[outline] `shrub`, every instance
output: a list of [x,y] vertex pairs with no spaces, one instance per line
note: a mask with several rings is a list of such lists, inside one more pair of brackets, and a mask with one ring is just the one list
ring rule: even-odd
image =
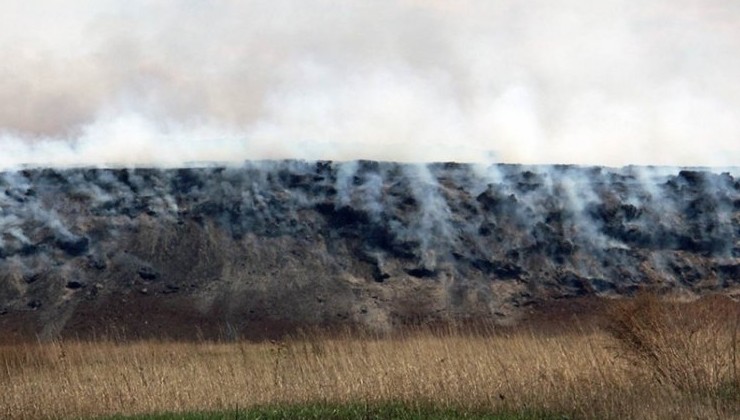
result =
[[738,367],[738,330],[740,322],[740,306],[726,297],[715,296],[688,303],[673,302],[661,299],[654,294],[644,293],[634,298],[617,302],[612,309],[608,329],[609,333],[617,340],[620,355],[627,358],[654,376],[657,382],[689,394],[739,399],[740,385]]

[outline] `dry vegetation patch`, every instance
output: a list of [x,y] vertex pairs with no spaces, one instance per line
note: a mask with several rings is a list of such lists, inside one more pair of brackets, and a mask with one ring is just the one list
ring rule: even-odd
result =
[[[242,409],[262,405],[316,403],[381,403],[389,401],[476,410],[533,410],[564,414],[578,418],[655,418],[678,417],[713,418],[739,416],[737,361],[737,306],[727,305],[726,312],[707,310],[718,306],[714,303],[680,306],[638,299],[615,306],[614,321],[608,332],[583,328],[580,332],[548,333],[522,331],[506,333],[471,334],[461,330],[435,331],[420,329],[391,337],[351,334],[324,336],[316,332],[275,342],[189,343],[148,341],[131,343],[66,341],[0,348],[0,418],[78,418],[122,413],[177,412]],[[690,322],[685,307],[698,311]]]

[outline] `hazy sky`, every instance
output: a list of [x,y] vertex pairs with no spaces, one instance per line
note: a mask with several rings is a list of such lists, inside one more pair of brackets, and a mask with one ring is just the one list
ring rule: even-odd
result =
[[740,165],[740,2],[724,0],[447,0],[257,0],[128,0],[2,0],[0,12],[0,169],[23,164],[177,164],[188,161],[291,158],[344,160],[362,158],[410,161],[495,161],[529,163]]

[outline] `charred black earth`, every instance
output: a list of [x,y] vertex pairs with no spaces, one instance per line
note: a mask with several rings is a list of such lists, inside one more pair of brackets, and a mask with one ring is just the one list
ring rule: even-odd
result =
[[612,169],[600,167],[439,164],[417,165],[365,161],[343,162],[266,161],[234,166],[208,166],[184,169],[31,169],[0,173],[0,337],[5,341],[66,336],[126,336],[187,338],[262,337],[311,326],[356,326],[385,332],[408,323],[487,320],[503,324],[514,322],[526,308],[539,304],[592,296],[618,297],[646,288],[695,296],[715,292],[740,297],[740,180],[723,171],[638,167]]

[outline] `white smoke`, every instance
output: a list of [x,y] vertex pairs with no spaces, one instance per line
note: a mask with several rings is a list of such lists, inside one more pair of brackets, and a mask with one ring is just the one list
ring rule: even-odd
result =
[[717,0],[491,1],[481,0],[315,0],[212,0],[135,0],[124,2],[109,0],[5,0],[0,5],[0,168],[34,165],[180,165],[188,162],[286,158],[347,160],[440,161],[546,163],[696,165],[729,166],[740,164],[740,3]]

